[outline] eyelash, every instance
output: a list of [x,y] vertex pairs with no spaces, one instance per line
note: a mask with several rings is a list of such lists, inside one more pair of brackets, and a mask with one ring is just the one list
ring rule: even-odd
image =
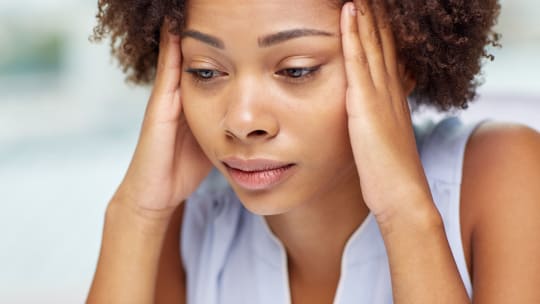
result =
[[[302,83],[307,81],[311,78],[315,76],[320,69],[321,65],[317,65],[319,66],[310,67],[290,68],[289,68],[278,71],[277,74],[281,75],[287,78],[287,81],[294,83]],[[293,71],[297,71],[299,70],[302,72],[300,77],[293,77],[283,74],[285,73]]]
[[[222,73],[216,70],[208,69],[197,69],[189,68],[184,71],[192,75],[193,79],[198,83],[204,83],[211,82],[216,76],[216,74],[225,74],[226,73]],[[201,76],[202,72],[203,74],[205,72],[212,72],[212,77],[209,77],[211,78]]]
[[[321,65],[311,67],[299,67],[283,69],[275,73],[286,78],[288,82],[295,83],[302,83],[309,80],[312,77],[320,70]],[[208,69],[199,69],[189,68],[184,71],[190,74],[195,82],[200,83],[209,83],[213,81],[217,76],[222,75],[228,75],[225,73],[223,73],[216,70]],[[294,71],[301,71],[301,75],[297,77],[287,75],[286,74]],[[210,72],[213,74],[210,76],[202,76],[201,73],[207,73]]]

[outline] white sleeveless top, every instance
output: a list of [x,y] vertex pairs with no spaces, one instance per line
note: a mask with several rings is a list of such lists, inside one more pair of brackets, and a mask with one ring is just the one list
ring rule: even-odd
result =
[[[283,245],[272,233],[263,217],[252,213],[245,209],[232,190],[223,179],[214,173],[186,203],[182,231],[181,251],[187,282],[187,304],[282,304],[291,303],[287,269],[287,257]],[[467,270],[462,244],[460,225],[460,188],[465,145],[471,133],[481,122],[465,125],[456,117],[448,117],[436,124],[429,120],[414,126],[417,145],[434,200],[443,220],[447,238],[462,280],[470,297],[472,292],[470,276]],[[376,221],[370,213],[365,220],[350,237],[343,252],[340,278],[334,300],[334,304],[373,303],[392,303],[392,287],[386,250]]]

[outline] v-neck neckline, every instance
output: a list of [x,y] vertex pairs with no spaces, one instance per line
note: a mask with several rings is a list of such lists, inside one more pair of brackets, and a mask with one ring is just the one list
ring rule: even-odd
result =
[[[348,276],[347,274],[349,270],[370,260],[385,254],[384,249],[384,244],[380,235],[376,221],[373,214],[369,212],[360,225],[355,230],[348,239],[344,247],[341,258],[340,276],[334,297],[333,303],[339,303],[342,296],[344,281]],[[254,247],[256,252],[259,257],[274,268],[279,269],[282,281],[280,285],[284,290],[278,294],[285,294],[288,300],[286,303],[291,303],[291,294],[288,270],[288,265],[287,254],[284,245],[279,239],[271,230],[264,216],[251,214],[254,216],[255,231],[257,236],[255,240],[257,243]]]

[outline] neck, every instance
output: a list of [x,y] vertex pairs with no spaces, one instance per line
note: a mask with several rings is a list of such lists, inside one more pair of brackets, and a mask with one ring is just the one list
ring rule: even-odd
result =
[[266,217],[267,223],[277,238],[281,240],[287,252],[289,271],[295,273],[301,278],[310,278],[310,280],[329,278],[338,279],[342,254],[346,243],[352,234],[361,224],[366,217],[369,211],[363,200],[358,177],[355,169],[346,174],[331,187],[332,191],[326,191],[326,193],[315,193],[312,200],[286,213]]

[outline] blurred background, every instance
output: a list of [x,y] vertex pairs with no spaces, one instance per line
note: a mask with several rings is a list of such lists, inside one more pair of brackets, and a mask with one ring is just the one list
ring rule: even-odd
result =
[[[95,23],[96,1],[68,0],[0,0],[0,211],[0,303],[80,303],[84,302],[94,271],[99,249],[105,206],[123,175],[134,149],[149,89],[125,85],[123,76],[110,56],[107,42],[93,45],[87,40]],[[480,91],[480,99],[461,115],[466,122],[486,117],[524,123],[540,130],[540,17],[540,2],[533,0],[502,0],[503,9],[497,29],[503,34],[503,48],[493,50],[496,60],[485,65],[484,74],[485,82]],[[438,116],[428,110],[418,114],[415,119]]]

